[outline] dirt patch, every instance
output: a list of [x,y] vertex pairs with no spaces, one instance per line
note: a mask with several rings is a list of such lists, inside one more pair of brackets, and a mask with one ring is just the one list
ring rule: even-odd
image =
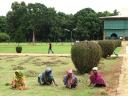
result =
[[26,77],[36,77],[39,73],[37,71],[33,70],[29,70],[24,73]]
[[0,60],[7,60],[5,61],[10,62],[14,61],[15,58],[19,58],[15,56],[0,56]]
[[50,60],[56,60],[58,58],[56,57],[51,57]]
[[39,61],[34,60],[33,63],[34,65],[39,66],[45,65],[54,66],[60,64],[69,64],[65,61],[61,60],[54,60],[50,61],[52,60],[45,61],[41,61],[37,60]]
[[106,90],[109,95],[110,96],[114,96],[115,92],[116,93],[119,81],[119,78],[121,70],[122,60],[124,58],[118,58],[118,59],[115,65],[114,63],[111,67],[111,69],[108,73],[108,71],[103,73],[106,78],[107,84],[108,82],[108,88],[107,86]]
[[13,68],[11,69],[16,70],[24,70],[25,68],[21,66],[17,65],[19,66],[15,65],[12,65]]
[[106,83],[107,81],[107,87],[105,88],[103,88],[97,92],[96,91],[96,95],[94,96],[115,96],[117,89],[119,81],[119,78],[121,70],[122,60],[124,58],[106,58],[109,60],[113,60],[113,59],[117,61],[113,64],[111,65],[107,65],[112,67],[109,68],[111,69],[105,70],[104,69],[105,66],[103,61],[101,60],[99,67],[99,68],[101,72],[99,73],[103,74],[103,78],[104,76]]
[[36,66],[49,65],[53,65],[51,64],[55,65],[57,63],[53,62],[45,61],[41,62],[41,61],[36,62],[38,61],[34,61],[33,65],[34,63]]
[[100,90],[94,95],[97,96],[109,96],[107,92],[104,90]]
[[26,56],[26,59],[19,63],[18,65],[24,65],[31,61],[31,60],[36,57],[33,56]]
[[8,59],[5,61],[9,62],[13,62],[15,60],[13,59]]
[[4,69],[4,68],[0,66],[0,69]]
[[8,59],[6,60],[11,59],[18,58],[20,56],[2,56],[3,59]]

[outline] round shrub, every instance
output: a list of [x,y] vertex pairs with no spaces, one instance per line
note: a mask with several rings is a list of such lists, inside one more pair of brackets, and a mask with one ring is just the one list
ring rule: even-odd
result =
[[16,48],[16,52],[19,53],[23,52],[22,51],[22,47],[21,46],[17,46]]
[[115,44],[113,40],[101,40],[97,43],[101,46],[102,50],[102,57],[105,58],[106,58],[112,55],[115,49]]
[[115,43],[115,48],[123,46],[121,45],[122,41],[120,40],[116,40],[114,41]]
[[4,33],[0,32],[0,42],[4,42],[8,41],[10,37],[9,36],[7,33]]
[[121,47],[122,45],[122,41],[120,40],[118,40],[118,47]]
[[90,72],[92,68],[98,64],[101,57],[101,51],[102,53],[101,48],[96,42],[87,41],[83,41],[83,42],[76,43],[72,46],[71,51],[71,58],[75,66],[79,73],[80,72],[82,74]]

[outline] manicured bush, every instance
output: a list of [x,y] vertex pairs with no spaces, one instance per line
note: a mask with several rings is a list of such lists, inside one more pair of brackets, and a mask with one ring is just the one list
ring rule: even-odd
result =
[[71,51],[71,58],[73,62],[73,63],[78,71],[78,72],[82,74],[90,72],[92,68],[98,64],[101,57],[101,51],[102,53],[101,48],[96,42],[87,41],[83,41],[83,42],[76,43],[72,46]]
[[9,41],[9,37],[10,38],[8,34],[6,33],[0,32],[0,42],[4,42]]
[[102,57],[105,58],[106,58],[112,55],[115,49],[116,44],[115,43],[113,40],[101,40],[97,43],[101,46],[102,50]]
[[16,52],[19,53],[23,52],[22,51],[22,47],[21,46],[17,46],[16,48]]
[[114,42],[115,44],[115,48],[123,46],[121,45],[122,41],[120,40],[115,40]]
[[120,40],[118,40],[118,47],[121,47],[122,45],[122,41]]

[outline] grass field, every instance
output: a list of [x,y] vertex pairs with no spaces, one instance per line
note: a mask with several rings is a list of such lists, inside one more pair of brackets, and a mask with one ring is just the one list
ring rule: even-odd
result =
[[[21,44],[23,51],[22,49],[22,53],[38,53],[47,54],[48,52],[48,43],[35,43],[37,44],[33,46],[32,44],[28,43],[21,43],[20,46]],[[70,54],[71,47],[71,43],[54,43],[52,44],[53,46],[53,50],[55,54]],[[0,53],[16,53],[15,49],[17,45],[16,43],[0,43]],[[119,52],[121,48],[120,47],[116,49],[115,52],[118,53],[119,53]]]
[[[28,43],[21,43],[20,46],[21,44],[23,51],[22,49],[22,53],[44,53],[44,54],[48,53],[48,45],[49,47],[48,43],[35,43],[37,44],[33,46],[32,44]],[[52,44],[54,53],[59,54],[66,53],[64,54],[69,54],[70,52],[71,47],[71,43],[54,43]],[[0,53],[16,53],[15,49],[17,45],[16,43],[0,43]]]
[[[70,58],[71,57],[47,57],[35,56],[37,57],[31,56],[0,56],[0,82],[0,96],[108,96],[106,92],[106,89],[102,88],[96,88],[88,87],[89,82],[88,78],[88,74],[83,75],[79,75],[74,67]],[[112,70],[116,69],[116,75],[118,70],[114,66],[119,66],[118,64],[122,65],[121,64],[122,59],[120,58],[116,58],[110,57],[112,58],[105,59],[101,59],[100,63],[99,68],[103,72],[104,72],[107,83],[113,84],[110,82],[115,82],[113,75],[107,73],[115,72]],[[27,81],[27,85],[29,88],[28,90],[20,91],[11,89],[10,86],[5,86],[6,83],[10,83],[13,78],[15,70],[19,69],[19,68],[23,70],[20,70],[24,73]],[[44,70],[47,66],[51,67],[53,69],[53,73],[56,81],[59,86],[57,86],[57,87],[53,85],[49,86],[39,86],[37,82],[37,78],[38,74]],[[77,76],[79,80],[79,86],[75,89],[71,90],[64,87],[63,84],[62,80],[64,75],[65,74],[67,69],[69,69],[72,68]],[[118,79],[116,78],[115,78],[116,80]],[[113,86],[115,85],[110,85]]]

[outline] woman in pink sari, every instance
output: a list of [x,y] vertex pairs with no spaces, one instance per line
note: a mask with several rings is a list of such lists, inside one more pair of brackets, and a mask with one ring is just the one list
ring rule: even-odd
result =
[[106,83],[102,76],[98,71],[98,68],[96,67],[94,67],[91,72],[90,79],[90,86],[93,85],[91,86],[98,87],[106,87]]

